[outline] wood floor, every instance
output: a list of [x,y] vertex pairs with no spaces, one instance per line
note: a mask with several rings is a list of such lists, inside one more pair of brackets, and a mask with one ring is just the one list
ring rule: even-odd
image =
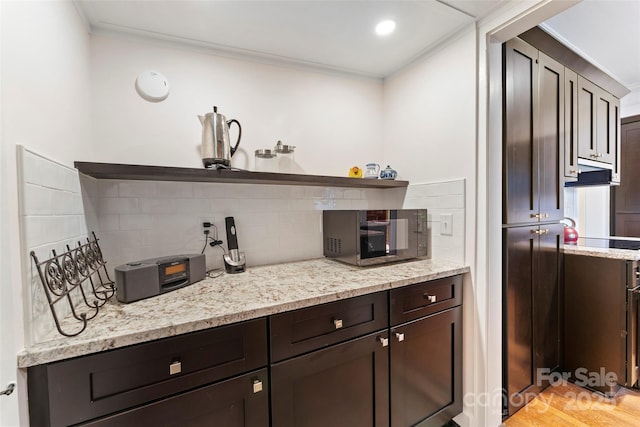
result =
[[589,426],[636,427],[640,426],[640,391],[621,389],[613,399],[608,399],[601,395],[589,391],[569,383],[565,385],[551,386],[503,423],[508,427],[529,427],[536,426],[545,427],[578,426],[582,427]]

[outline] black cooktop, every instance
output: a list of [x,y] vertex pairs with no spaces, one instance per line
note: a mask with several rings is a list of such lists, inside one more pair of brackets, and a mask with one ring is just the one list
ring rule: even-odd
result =
[[628,240],[612,239],[590,238],[578,238],[578,245],[582,246],[604,248],[626,249],[629,250],[640,250],[640,240]]

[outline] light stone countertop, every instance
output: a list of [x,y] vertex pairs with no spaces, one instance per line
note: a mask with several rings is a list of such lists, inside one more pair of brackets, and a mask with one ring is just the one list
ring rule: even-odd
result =
[[113,300],[102,307],[97,317],[90,320],[86,330],[76,337],[63,337],[54,329],[49,340],[29,347],[18,354],[18,367],[22,368],[71,358],[233,323],[347,298],[469,272],[469,267],[445,261],[423,259],[374,267],[356,267],[323,258],[314,260],[248,268],[245,273],[210,278],[178,290],[129,304],[123,304]]
[[607,248],[593,247],[576,245],[564,244],[563,249],[564,254],[580,255],[623,260],[640,260],[640,251],[623,249]]

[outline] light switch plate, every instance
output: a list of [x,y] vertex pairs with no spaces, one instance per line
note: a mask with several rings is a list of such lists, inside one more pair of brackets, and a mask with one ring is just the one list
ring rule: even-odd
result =
[[440,233],[441,235],[445,235],[452,236],[453,234],[453,214],[441,214],[440,217]]

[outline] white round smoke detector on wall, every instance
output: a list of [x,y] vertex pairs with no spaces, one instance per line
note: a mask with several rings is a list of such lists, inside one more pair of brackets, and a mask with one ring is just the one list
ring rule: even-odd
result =
[[148,101],[155,102],[160,102],[167,98],[169,94],[169,84],[166,78],[158,72],[150,70],[146,70],[138,75],[135,86],[137,91],[141,97]]

